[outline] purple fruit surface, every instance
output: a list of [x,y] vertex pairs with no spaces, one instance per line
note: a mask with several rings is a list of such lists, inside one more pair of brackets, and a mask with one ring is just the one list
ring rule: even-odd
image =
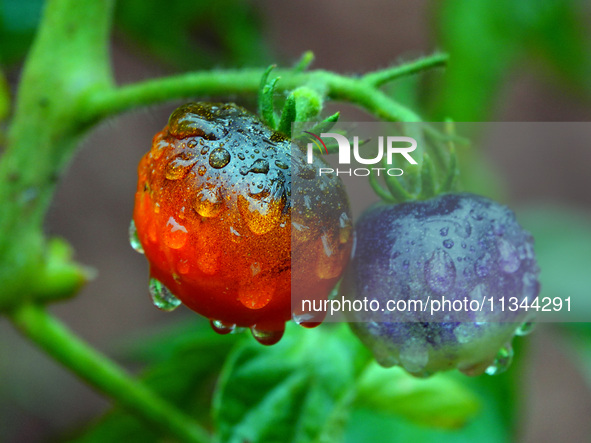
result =
[[[375,300],[373,306],[381,306],[378,311],[360,311],[347,313],[353,331],[373,352],[378,362],[384,366],[400,365],[413,375],[428,376],[438,371],[456,368],[469,375],[500,372],[508,366],[512,357],[511,340],[515,334],[525,333],[532,314],[532,309],[509,309],[512,300],[529,305],[537,298],[540,287],[538,281],[539,270],[534,253],[532,236],[519,225],[513,212],[507,207],[482,196],[463,193],[441,195],[429,200],[392,205],[383,203],[372,207],[363,214],[356,227],[356,242],[349,267],[341,284],[339,295],[349,300]],[[397,302],[399,309],[385,309]],[[451,306],[463,307],[456,312]]]

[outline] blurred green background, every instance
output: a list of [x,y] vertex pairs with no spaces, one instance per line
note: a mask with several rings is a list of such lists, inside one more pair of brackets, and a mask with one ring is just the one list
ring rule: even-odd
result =
[[[448,116],[458,121],[589,121],[591,116],[591,7],[587,2],[571,0],[523,0],[371,1],[305,0],[296,2],[221,0],[119,0],[116,11],[112,52],[116,80],[122,84],[185,70],[292,64],[306,49],[317,55],[313,67],[347,73],[362,73],[438,50],[450,53],[450,67],[395,83],[388,92],[416,109],[428,120],[438,121]],[[138,158],[150,147],[152,135],[163,127],[176,103],[125,114],[92,131],[64,180],[47,223],[48,232],[66,237],[74,246],[80,261],[96,268],[100,275],[73,301],[52,307],[77,333],[136,372],[150,364],[147,380],[166,395],[209,424],[209,399],[224,358],[236,338],[215,336],[204,322],[184,308],[166,315],[153,308],[148,299],[146,263],[127,243],[127,227],[131,216]],[[518,339],[515,367],[502,377],[470,379],[453,375],[412,390],[396,401],[431,405],[434,410],[386,408],[367,401],[357,404],[345,430],[345,441],[523,441],[527,442],[586,441],[591,440],[591,328],[590,324],[543,325],[527,339]],[[485,134],[474,134],[476,147],[463,153],[464,188],[493,196],[513,206],[522,224],[536,235],[544,295],[566,297],[570,294],[591,296],[591,177],[591,149],[539,146],[533,141],[520,147],[489,144]],[[91,419],[108,410],[110,405],[16,334],[4,318],[0,318],[0,441],[13,442],[60,440],[79,435]],[[42,0],[0,0],[0,147],[23,61],[41,15]],[[465,405],[464,389],[479,401],[478,413],[460,430],[440,429],[428,421],[451,405],[438,405],[440,383],[452,383]],[[155,438],[115,411],[85,438],[92,441],[151,440]],[[367,120],[371,117],[351,107],[331,104],[329,110],[343,110],[343,120]],[[290,359],[287,343],[255,358]],[[253,100],[240,99],[240,103],[252,107]],[[400,382],[394,370],[391,383]]]

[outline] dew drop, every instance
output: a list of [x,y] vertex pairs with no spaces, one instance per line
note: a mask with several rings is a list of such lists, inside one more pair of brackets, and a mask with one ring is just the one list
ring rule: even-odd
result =
[[475,209],[471,209],[470,211],[470,215],[474,220],[479,221],[483,219],[484,218],[483,214],[474,210]]
[[220,259],[222,252],[222,247],[216,247],[219,243],[219,237],[216,231],[205,223],[200,226],[197,239],[197,249],[198,251],[194,257],[196,264],[200,271],[208,275],[215,275],[220,269]]
[[152,299],[153,304],[159,309],[163,311],[171,311],[177,308],[181,303],[179,299],[175,297],[169,289],[158,280],[154,278],[150,278],[149,283],[149,292]]
[[464,220],[460,222],[455,222],[455,227],[454,232],[459,236],[462,238],[466,239],[466,238],[470,237],[472,231],[472,227],[470,223],[468,221]]
[[182,178],[186,176],[197,160],[193,156],[183,153],[175,158],[167,164],[165,176],[169,180],[177,180]]
[[455,284],[456,274],[456,269],[453,261],[447,252],[443,251],[435,251],[430,259],[425,264],[424,274],[427,283],[432,290],[438,294],[444,294],[450,291]]
[[340,226],[339,235],[339,240],[342,245],[348,242],[350,238],[352,230],[352,224],[350,218],[344,211],[339,218],[339,228]]
[[220,169],[225,167],[229,163],[231,158],[230,153],[226,149],[222,148],[215,148],[211,153],[209,159],[209,163],[213,168]]
[[190,270],[190,265],[188,260],[179,260],[177,267],[179,273],[182,274],[188,274]]
[[428,362],[429,354],[425,342],[412,338],[404,344],[400,352],[399,357],[401,365],[410,373],[421,373],[425,368]]
[[[247,285],[242,286],[238,291],[238,301],[244,306],[249,309],[255,310],[263,308],[272,300],[275,292],[275,285],[267,280],[260,279]],[[250,270],[254,273],[254,270]]]
[[188,142],[187,144],[188,148],[194,148],[197,144],[197,142],[193,139],[189,141]]
[[235,324],[225,323],[219,320],[210,320],[210,324],[213,330],[217,333],[221,335],[224,335],[229,334],[235,331],[236,330],[236,326]]
[[178,139],[194,136],[202,137],[209,140],[215,140],[223,137],[226,131],[215,121],[211,121],[214,117],[213,112],[215,109],[209,105],[191,103],[180,107],[173,112],[169,119],[169,132]]
[[510,367],[513,357],[514,353],[512,348],[510,344],[509,344],[502,347],[497,354],[492,365],[489,366],[485,371],[486,374],[491,375],[496,375],[500,374],[504,372]]
[[261,173],[265,174],[269,172],[269,164],[267,160],[263,159],[258,159],[251,165],[250,170],[252,172],[257,173]]
[[243,153],[238,153],[237,155],[240,160],[245,160],[245,157]]
[[443,246],[448,249],[451,249],[454,245],[454,244],[453,240],[449,239],[447,239],[443,241]]
[[453,332],[456,339],[460,344],[464,344],[469,342],[474,339],[475,333],[475,326],[469,323],[461,323],[457,326],[456,326]]
[[164,133],[160,132],[154,137],[152,146],[151,151],[153,158],[157,160],[161,157],[167,146],[169,146],[169,142],[164,138]]
[[537,278],[535,274],[526,271],[522,278],[522,292],[523,298],[527,298],[531,304],[536,297],[539,293],[540,285]]
[[443,236],[447,236],[449,231],[449,228],[447,227],[445,227],[440,229],[440,235]]
[[185,244],[187,240],[188,235],[187,230],[184,226],[180,224],[172,216],[170,216],[165,227],[169,229],[165,229],[163,235],[165,244],[169,247],[173,249],[178,249],[182,248]]
[[132,219],[129,226],[129,241],[131,246],[135,251],[139,253],[144,254],[144,250],[139,238],[135,224],[133,219]]
[[318,326],[322,323],[326,316],[326,311],[320,311],[318,312],[310,312],[300,313],[292,312],[292,320],[297,324],[303,327],[308,328],[313,328]]
[[503,238],[499,238],[497,242],[497,246],[499,251],[499,265],[501,270],[508,273],[513,273],[517,271],[520,266],[520,262],[516,248],[509,242]]
[[193,207],[197,213],[203,217],[209,217],[207,218],[215,217],[223,210],[223,200],[220,189],[204,187],[199,190],[194,201]]
[[317,257],[316,270],[316,275],[322,279],[330,279],[338,277],[342,272],[344,259],[343,261],[342,252],[338,250],[338,244],[336,239],[324,233],[318,243],[316,257]]
[[200,154],[202,155],[206,155],[209,151],[209,146],[205,146],[200,150]]
[[283,162],[279,160],[276,160],[275,163],[276,166],[282,169],[288,169],[289,167],[288,165]]
[[278,330],[270,330],[258,329],[257,325],[251,326],[251,331],[254,338],[261,344],[269,346],[277,343],[282,337],[284,333],[284,329]]
[[477,276],[484,278],[489,274],[490,270],[490,262],[492,258],[489,253],[485,253],[484,255],[478,258],[474,264],[474,269]]
[[282,211],[285,205],[285,200],[281,198],[277,200],[271,196],[261,192],[261,195],[247,197],[240,195],[238,197],[238,209],[243,219],[251,231],[256,234],[261,235],[270,231],[279,224]]
[[532,322],[524,322],[519,326],[515,332],[516,336],[525,336],[529,334],[534,330],[535,324]]

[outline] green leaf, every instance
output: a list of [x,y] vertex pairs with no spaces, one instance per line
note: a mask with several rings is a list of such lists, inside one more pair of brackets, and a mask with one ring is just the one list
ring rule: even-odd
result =
[[344,441],[346,443],[371,442],[389,443],[408,442],[433,443],[500,443],[512,441],[506,432],[496,410],[491,409],[485,414],[480,415],[463,428],[458,430],[445,430],[419,425],[410,421],[378,411],[371,409],[359,408],[354,410],[351,416]]
[[277,128],[276,118],[274,108],[274,96],[275,86],[280,77],[276,77],[269,81],[270,72],[277,66],[275,65],[270,65],[265,71],[262,76],[258,94],[258,108],[259,114],[263,122],[268,126],[273,129]]
[[400,368],[383,368],[374,363],[368,369],[360,381],[356,403],[358,407],[368,408],[401,416],[411,421],[430,426],[444,428],[458,428],[474,417],[480,408],[480,402],[476,394],[459,381],[452,373],[439,373],[427,379],[418,379],[408,374]]
[[294,72],[303,72],[308,69],[314,60],[314,53],[311,51],[307,51],[302,54],[302,56],[294,66],[293,69]]
[[324,326],[311,330],[290,324],[282,341],[270,348],[264,348],[250,340],[241,343],[235,350],[225,366],[220,380],[214,403],[214,416],[220,442],[296,442],[339,441],[353,397],[357,379],[368,360],[368,353],[354,337],[344,324],[337,327]]
[[292,129],[292,125],[296,120],[296,99],[294,94],[292,92],[287,98],[285,102],[277,128],[278,131],[284,134],[289,138],[291,138]]

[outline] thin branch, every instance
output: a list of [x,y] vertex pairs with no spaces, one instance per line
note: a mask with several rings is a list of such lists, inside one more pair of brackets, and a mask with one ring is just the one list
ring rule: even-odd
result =
[[362,80],[373,87],[378,87],[386,83],[401,77],[410,75],[429,69],[446,65],[449,58],[447,54],[440,54],[442,53],[422,58],[416,61],[382,70],[377,71],[366,74],[362,77]]
[[189,417],[159,397],[124,371],[116,364],[83,341],[39,305],[23,304],[8,315],[21,332],[42,348],[51,356],[98,390],[116,401],[130,412],[150,424],[161,433],[185,442],[198,443],[207,443],[211,440],[209,434]]
[[[99,90],[88,96],[82,107],[82,118],[89,123],[95,123],[110,116],[135,108],[182,98],[193,98],[208,96],[249,95],[257,93],[264,69],[247,69],[236,71],[229,70],[197,72],[150,80],[116,88]],[[419,115],[393,100],[373,86],[359,78],[348,77],[320,70],[301,73],[279,69],[274,73],[281,77],[276,86],[277,91],[286,91],[305,84],[326,86],[328,97],[334,100],[346,101],[359,105],[378,118],[393,121],[420,121]]]

